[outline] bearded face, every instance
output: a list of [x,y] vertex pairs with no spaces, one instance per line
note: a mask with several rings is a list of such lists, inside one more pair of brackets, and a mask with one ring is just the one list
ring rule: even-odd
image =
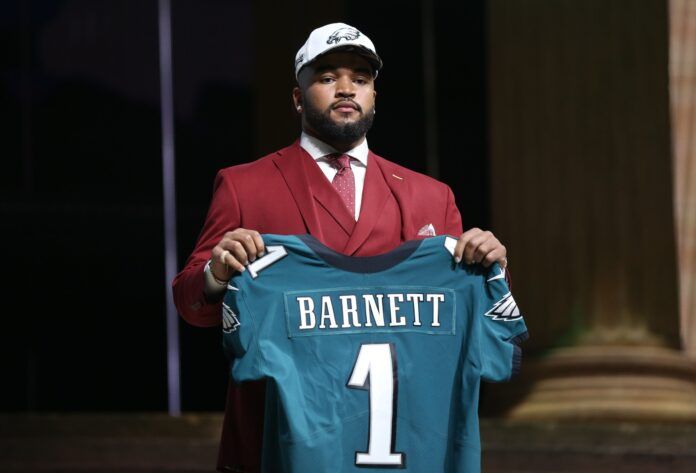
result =
[[[366,110],[355,102],[348,99],[338,101],[330,106],[322,109],[310,100],[305,99],[305,119],[307,124],[326,142],[332,142],[344,144],[352,143],[365,136],[372,126],[374,119],[374,105]],[[356,108],[352,114],[358,113],[358,117],[354,118],[347,116],[340,112],[336,112],[337,109],[343,109],[342,105],[349,105]]]
[[349,149],[359,144],[371,127],[374,120],[376,92],[374,88],[374,71],[372,65],[362,56],[353,52],[341,51],[327,54],[300,71],[298,78],[299,86],[294,89],[293,94],[296,107],[302,114],[304,131],[335,147]]

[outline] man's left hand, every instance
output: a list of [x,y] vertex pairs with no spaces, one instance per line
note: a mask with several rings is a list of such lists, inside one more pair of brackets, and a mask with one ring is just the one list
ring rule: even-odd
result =
[[484,267],[488,267],[492,264],[497,261],[503,269],[507,267],[506,247],[489,231],[484,231],[478,228],[472,228],[464,233],[460,236],[454,250],[454,257],[457,264],[463,260],[466,264],[481,263]]

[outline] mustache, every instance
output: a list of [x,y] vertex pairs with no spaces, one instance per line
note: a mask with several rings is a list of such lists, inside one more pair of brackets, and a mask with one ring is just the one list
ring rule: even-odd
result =
[[356,109],[358,111],[362,113],[362,107],[357,103],[350,99],[342,99],[332,104],[331,109],[336,108],[343,104],[348,103],[352,104]]

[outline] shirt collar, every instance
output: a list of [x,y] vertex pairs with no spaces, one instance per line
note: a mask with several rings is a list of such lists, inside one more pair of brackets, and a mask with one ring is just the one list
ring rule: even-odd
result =
[[[303,131],[300,140],[300,145],[304,150],[308,152],[313,159],[317,160],[330,154],[339,152],[336,149],[324,142],[308,134]],[[367,137],[359,145],[345,153],[357,160],[365,166],[367,165],[369,147],[368,149]]]

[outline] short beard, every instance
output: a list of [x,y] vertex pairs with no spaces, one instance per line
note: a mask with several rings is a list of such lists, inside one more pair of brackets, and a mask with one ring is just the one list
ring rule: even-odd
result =
[[320,110],[305,99],[305,117],[306,121],[319,135],[322,140],[328,142],[342,144],[350,144],[365,136],[372,126],[374,119],[374,106],[364,114],[360,108],[359,111],[362,115],[357,121],[350,123],[336,123],[330,116],[332,110],[331,106],[324,111]]

